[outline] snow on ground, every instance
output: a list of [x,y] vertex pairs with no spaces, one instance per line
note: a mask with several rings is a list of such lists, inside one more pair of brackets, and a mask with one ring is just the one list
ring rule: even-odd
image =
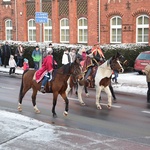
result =
[[124,92],[133,93],[137,94],[146,95],[147,91],[147,88],[146,75],[140,75],[136,72],[131,72],[133,73],[125,73],[119,74],[118,79],[119,84],[116,84],[112,83],[113,88],[114,86],[114,91],[120,91]]

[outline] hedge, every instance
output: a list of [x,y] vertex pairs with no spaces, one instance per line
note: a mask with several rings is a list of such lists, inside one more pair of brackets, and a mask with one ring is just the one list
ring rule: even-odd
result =
[[[150,50],[150,46],[137,44],[122,44],[118,45],[102,45],[101,47],[103,51],[106,58],[107,59],[108,59],[114,55],[117,51],[121,53],[125,58],[128,62],[127,65],[124,66],[125,72],[132,71],[134,71],[134,62],[136,58],[139,54],[140,52],[144,51],[148,51]],[[57,62],[59,68],[62,64],[61,63],[62,57],[64,50],[64,49],[68,48],[70,50],[73,48],[70,46],[62,46],[58,45],[60,46],[54,46],[53,49],[53,54],[54,58]],[[32,54],[33,49],[34,51],[35,46],[24,46],[25,51],[23,57],[28,59],[29,60],[29,64],[30,68],[33,68],[34,66],[34,64],[31,56]],[[12,54],[15,54],[16,47],[17,47],[16,45],[12,45],[11,48]],[[83,46],[78,46],[76,47],[77,51]],[[46,48],[46,47],[42,50],[43,54]],[[85,46],[86,49],[88,49],[91,47],[87,47]]]

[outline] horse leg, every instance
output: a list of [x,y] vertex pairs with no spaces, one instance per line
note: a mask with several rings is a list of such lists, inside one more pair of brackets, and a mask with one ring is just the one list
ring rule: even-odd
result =
[[32,100],[32,102],[35,113],[38,113],[36,114],[40,113],[40,111],[36,105],[36,100],[37,92],[36,88],[33,88],[32,98],[31,96]]
[[78,92],[78,96],[79,102],[82,104],[80,105],[85,105],[84,101],[82,99],[82,93],[84,86],[81,86],[79,83],[78,85],[78,89],[76,90],[78,90],[77,94]]
[[84,86],[84,89],[87,97],[89,97],[89,94],[86,86]]
[[58,92],[54,92],[53,95],[53,105],[52,109],[53,117],[56,118],[57,116],[56,112],[55,111],[55,107],[57,103]]
[[69,101],[67,97],[65,92],[61,94],[61,95],[64,100],[66,105],[65,106],[65,110],[63,114],[65,115],[63,116],[67,116],[68,114],[69,106],[68,108],[69,104]]
[[25,89],[25,86],[20,89],[20,90],[18,102],[18,111],[21,112],[22,110],[22,103],[23,97],[24,97],[26,93],[31,87],[26,87]]
[[67,97],[71,89],[70,85],[68,84],[66,91],[66,95]]
[[102,90],[100,86],[96,86],[96,103],[97,109],[102,109],[100,104],[99,99],[101,93],[101,89]]
[[112,104],[112,96],[109,86],[108,86],[104,88],[104,90],[107,95],[108,101],[108,106],[107,104],[108,109],[110,109]]

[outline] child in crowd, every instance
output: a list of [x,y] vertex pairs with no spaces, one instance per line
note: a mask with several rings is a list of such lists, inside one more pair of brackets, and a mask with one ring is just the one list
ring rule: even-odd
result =
[[12,55],[10,55],[9,62],[10,70],[9,71],[9,75],[12,75],[10,74],[15,73],[15,67],[17,67],[16,61],[14,60],[14,56]]
[[28,59],[24,58],[23,69],[24,71],[29,69]]

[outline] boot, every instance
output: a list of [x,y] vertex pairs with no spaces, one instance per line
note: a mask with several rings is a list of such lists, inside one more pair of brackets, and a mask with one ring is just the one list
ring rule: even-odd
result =
[[40,92],[45,93],[46,93],[45,89],[43,88],[45,87],[41,87]]

